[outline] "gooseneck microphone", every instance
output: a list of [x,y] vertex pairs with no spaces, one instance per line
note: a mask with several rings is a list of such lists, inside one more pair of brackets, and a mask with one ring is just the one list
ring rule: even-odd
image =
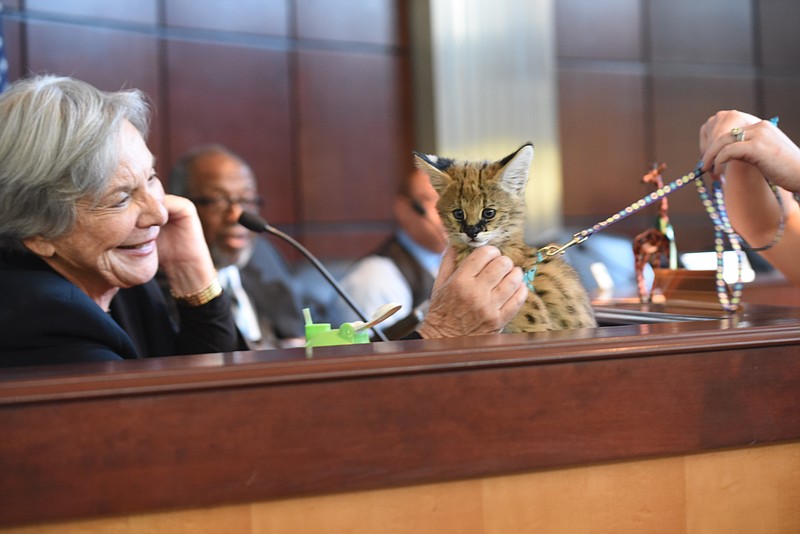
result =
[[[237,222],[251,231],[259,233],[266,232],[276,236],[286,241],[302,253],[315,267],[357,315],[361,321],[366,323],[370,321],[363,312],[345,292],[334,278],[318,259],[311,254],[306,248],[290,236],[268,224],[266,221],[257,215],[243,210]],[[372,328],[373,332],[383,341],[388,341],[388,339],[380,329],[376,328]]]

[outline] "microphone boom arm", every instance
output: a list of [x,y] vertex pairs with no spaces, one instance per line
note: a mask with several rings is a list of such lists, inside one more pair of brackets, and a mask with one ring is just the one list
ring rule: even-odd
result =
[[[367,323],[369,320],[364,313],[341,287],[331,274],[314,255],[292,237],[277,229],[268,224],[264,219],[255,214],[243,211],[238,220],[239,224],[252,231],[259,233],[266,232],[276,236],[288,242],[305,256],[323,276],[350,307],[358,316],[361,321]],[[388,341],[387,337],[380,329],[373,327],[372,330],[382,341]]]

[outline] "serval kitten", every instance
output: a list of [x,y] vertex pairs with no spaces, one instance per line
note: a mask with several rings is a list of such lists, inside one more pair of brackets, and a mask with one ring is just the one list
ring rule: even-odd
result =
[[533,153],[533,146],[527,143],[513,153],[496,162],[454,160],[415,152],[415,164],[426,172],[439,195],[437,209],[448,234],[450,243],[457,251],[457,262],[463,260],[474,248],[489,244],[495,246],[523,270],[530,291],[526,302],[519,312],[505,328],[504,332],[531,332],[589,327],[597,326],[590,299],[576,272],[560,255],[548,256],[525,244],[523,227],[525,212],[524,194]]

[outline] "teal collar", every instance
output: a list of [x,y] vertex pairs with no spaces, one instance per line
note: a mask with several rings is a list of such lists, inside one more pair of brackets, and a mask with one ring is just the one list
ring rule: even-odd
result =
[[524,273],[523,278],[524,282],[531,292],[535,292],[534,284],[534,280],[539,263],[543,261],[544,257],[541,251],[537,251],[537,260],[533,267],[529,270]]

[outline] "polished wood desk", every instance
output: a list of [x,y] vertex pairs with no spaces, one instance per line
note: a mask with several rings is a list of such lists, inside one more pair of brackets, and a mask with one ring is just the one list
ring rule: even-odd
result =
[[604,327],[579,331],[380,343],[355,346],[249,352],[0,371],[0,527],[5,532],[291,532],[444,532],[580,531],[589,526],[596,532],[656,532],[727,531],[798,532],[800,523],[800,309],[749,306],[731,317],[703,309],[656,306],[619,305],[599,310]]

